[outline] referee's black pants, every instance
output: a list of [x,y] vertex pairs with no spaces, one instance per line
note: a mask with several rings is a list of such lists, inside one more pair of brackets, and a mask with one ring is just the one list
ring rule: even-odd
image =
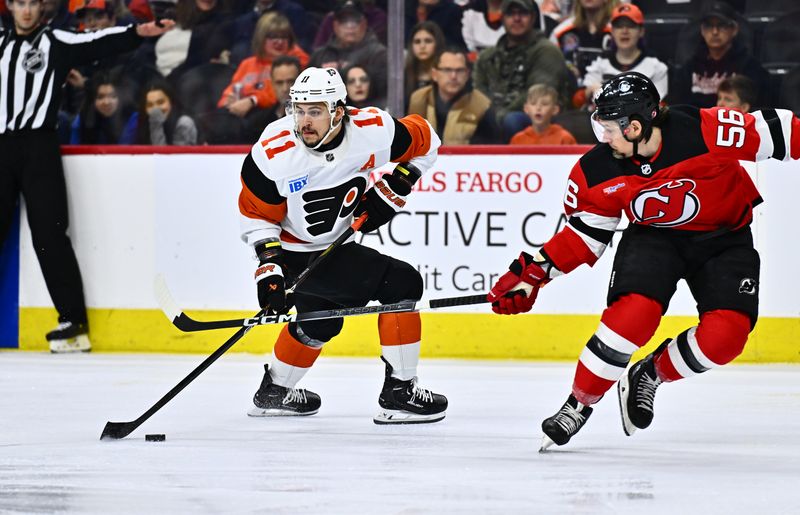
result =
[[34,130],[0,134],[0,240],[5,242],[21,192],[25,202],[27,215],[33,243],[50,296],[59,314],[59,322],[85,323],[87,319],[81,275],[71,242],[67,235],[68,217],[66,186],[56,131]]

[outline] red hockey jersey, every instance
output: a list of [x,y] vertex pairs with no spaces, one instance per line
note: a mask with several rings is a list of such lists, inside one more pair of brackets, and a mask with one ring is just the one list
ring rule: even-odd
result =
[[665,124],[661,127],[662,143],[656,154],[643,163],[631,158],[616,159],[609,144],[597,145],[580,159],[571,172],[564,201],[568,224],[544,245],[543,249],[558,270],[565,273],[584,263],[593,265],[606,249],[624,212],[630,223],[690,231],[711,231],[728,228],[736,229],[752,222],[752,207],[761,202],[761,197],[739,160],[758,161],[772,157],[781,160],[800,159],[800,120],[787,110],[767,109],[748,114],[725,108],[700,109],[682,106],[671,109]]

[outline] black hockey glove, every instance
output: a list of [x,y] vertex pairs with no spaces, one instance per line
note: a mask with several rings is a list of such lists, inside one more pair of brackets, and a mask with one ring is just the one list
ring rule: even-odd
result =
[[282,248],[277,240],[257,244],[255,250],[259,260],[259,264],[254,277],[257,285],[257,289],[259,306],[264,309],[269,309],[277,313],[286,313],[291,306],[287,300],[283,270]]
[[395,168],[392,174],[384,177],[377,181],[373,187],[367,190],[361,198],[354,215],[358,217],[366,211],[368,217],[359,230],[365,233],[373,231],[390,221],[400,209],[405,206],[406,200],[416,182],[423,175],[415,166],[409,163],[400,163]]

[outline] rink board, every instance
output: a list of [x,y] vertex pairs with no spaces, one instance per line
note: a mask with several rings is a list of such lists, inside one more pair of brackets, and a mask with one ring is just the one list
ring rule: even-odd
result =
[[[422,315],[423,331],[422,356],[438,358],[487,359],[574,360],[578,357],[588,338],[596,330],[599,319],[598,315],[533,315],[506,317],[490,314],[427,313]],[[91,309],[89,314],[93,347],[98,352],[129,352],[210,353],[225,342],[236,330],[231,329],[189,333],[183,333],[174,328],[159,310]],[[744,351],[737,361],[743,363],[800,363],[800,350],[796,343],[800,338],[800,320],[789,318],[761,318]],[[325,356],[379,356],[376,315],[348,318],[341,334],[322,349]],[[21,315],[20,348],[24,350],[47,350],[39,328],[49,326],[56,315],[51,308],[24,308]],[[230,352],[269,353],[280,329],[280,325],[257,327],[245,336]],[[697,317],[667,316],[645,350],[697,323]],[[248,312],[191,312],[192,316],[201,319],[238,318],[253,315]]]
[[[94,348],[101,351],[206,352],[219,346],[233,331],[180,333],[157,310],[152,287],[154,275],[163,273],[180,307],[207,319],[254,314],[253,260],[249,249],[239,239],[237,200],[240,188],[239,171],[245,148],[199,149],[168,148],[161,153],[85,154],[73,148],[64,159],[70,200],[71,237],[82,269]],[[484,293],[520,250],[534,250],[564,226],[562,201],[567,175],[583,149],[478,148],[446,148],[409,199],[406,211],[374,235],[360,236],[358,241],[417,266],[424,278],[426,299]],[[516,359],[574,359],[594,330],[602,310],[617,236],[594,268],[583,267],[549,285],[540,296],[534,316],[502,317],[492,315],[486,305],[449,312],[425,312],[423,355],[442,357]],[[741,360],[755,362],[799,362],[796,336],[800,329],[800,277],[794,272],[800,249],[785,221],[793,219],[793,192],[800,190],[800,167],[795,163],[770,162],[748,166],[767,203],[757,208],[753,229],[762,260],[760,321]],[[55,314],[40,273],[23,213],[20,253],[20,349],[45,349],[43,334],[55,325]],[[348,319],[344,333],[324,349],[326,355],[363,356],[379,353],[374,316]],[[695,305],[684,285],[680,287],[654,340],[671,337],[696,322]],[[258,353],[269,352],[276,328],[256,328],[234,350]]]

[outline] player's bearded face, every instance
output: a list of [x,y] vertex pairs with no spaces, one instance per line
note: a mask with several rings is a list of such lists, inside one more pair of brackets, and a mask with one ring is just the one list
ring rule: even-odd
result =
[[325,136],[330,127],[331,115],[323,102],[318,104],[297,104],[294,108],[294,113],[297,131],[301,136],[306,145],[313,146],[319,143],[321,138]]

